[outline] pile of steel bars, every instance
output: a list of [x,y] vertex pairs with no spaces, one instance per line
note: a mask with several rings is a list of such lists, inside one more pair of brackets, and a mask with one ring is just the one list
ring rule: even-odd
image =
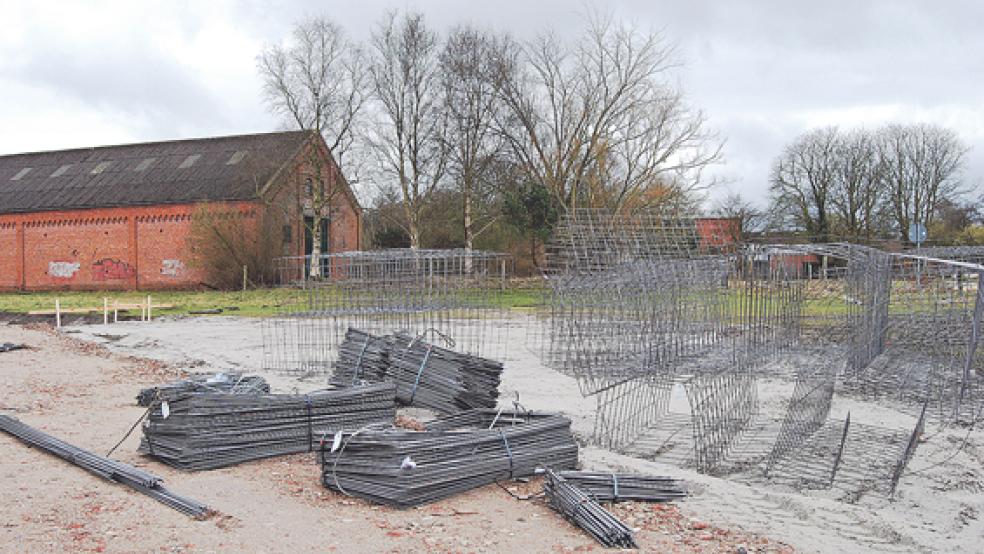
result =
[[186,470],[210,469],[262,458],[314,450],[323,438],[342,430],[352,431],[373,423],[393,424],[395,416],[394,386],[390,384],[375,384],[334,390],[317,391],[307,394],[243,395],[189,393],[154,405],[143,427],[144,434],[139,450],[168,464]]
[[361,381],[372,382],[382,382],[387,380],[387,374],[389,353],[393,339],[389,336],[378,336],[350,327],[346,332],[345,338],[339,346],[339,355],[333,366],[333,374],[329,383],[341,386],[351,386]]
[[631,530],[578,487],[548,468],[544,485],[545,496],[550,506],[566,518],[587,532],[607,548],[638,548]]
[[334,366],[333,384],[348,385],[361,380],[372,382],[394,382],[397,387],[397,399],[402,405],[427,408],[443,415],[476,408],[491,408],[496,406],[503,365],[497,361],[452,351],[402,333],[381,337],[350,328],[340,348],[340,355]]
[[564,480],[580,489],[595,501],[602,502],[636,501],[651,502],[665,502],[684,498],[688,495],[685,488],[679,480],[664,476],[652,476],[632,474],[571,471],[563,471],[558,473]]
[[476,410],[449,417],[429,425],[426,431],[418,432],[395,429],[364,430],[350,435],[332,445],[325,444],[321,452],[322,480],[327,488],[388,505],[407,507],[428,503],[504,479],[533,475],[537,468],[552,467],[572,470],[577,462],[578,449],[570,430],[571,421],[561,415],[532,413],[518,415],[498,414],[492,410]]
[[200,502],[175,494],[163,487],[161,478],[124,463],[100,456],[62,441],[21,422],[17,419],[6,415],[0,415],[0,429],[34,447],[40,448],[88,471],[102,478],[128,486],[159,501],[172,508],[194,517],[205,517],[209,509]]
[[141,406],[149,406],[156,401],[170,400],[184,394],[194,392],[208,392],[232,394],[266,394],[270,392],[270,386],[263,377],[246,375],[235,373],[225,373],[221,372],[210,375],[198,375],[156,386],[142,389],[137,396],[137,403]]

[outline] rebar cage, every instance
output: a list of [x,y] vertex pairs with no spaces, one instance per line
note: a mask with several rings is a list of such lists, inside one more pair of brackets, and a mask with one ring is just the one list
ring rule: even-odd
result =
[[[495,358],[504,341],[505,326],[499,324],[504,315],[503,290],[511,271],[511,259],[506,255],[483,251],[449,250],[393,249],[323,255],[314,263],[310,257],[281,258],[278,262],[282,283],[296,291],[289,302],[280,307],[278,316],[263,321],[264,369],[289,374],[327,374],[348,328],[353,327],[377,334],[386,334],[398,331],[414,336],[425,334],[450,346],[459,352]],[[311,277],[311,263],[319,264],[318,276]]]

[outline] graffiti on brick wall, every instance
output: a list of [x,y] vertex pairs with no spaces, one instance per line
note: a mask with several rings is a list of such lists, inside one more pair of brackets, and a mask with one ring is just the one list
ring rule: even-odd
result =
[[80,268],[80,264],[76,262],[60,261],[50,261],[48,265],[48,274],[52,277],[62,279],[72,279],[79,270]]
[[95,281],[118,280],[127,279],[135,275],[135,269],[129,264],[124,261],[112,258],[104,258],[93,263],[92,268],[92,277]]
[[162,265],[161,274],[165,276],[175,277],[179,276],[182,271],[185,267],[181,260],[173,259],[162,259]]

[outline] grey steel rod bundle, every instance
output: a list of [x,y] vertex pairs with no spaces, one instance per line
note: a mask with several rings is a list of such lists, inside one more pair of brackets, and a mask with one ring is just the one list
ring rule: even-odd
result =
[[680,481],[671,477],[631,474],[573,471],[561,471],[558,475],[587,494],[592,499],[598,502],[638,501],[645,502],[665,502],[685,498],[687,494],[686,489]]
[[210,375],[197,375],[148,388],[142,389],[137,396],[137,403],[141,406],[149,406],[155,401],[168,400],[190,392],[217,392],[231,394],[266,394],[270,392],[270,386],[263,377],[259,376],[244,375],[239,373],[227,373],[221,372]]
[[340,348],[340,354],[331,383],[347,385],[363,380],[373,382],[386,381],[396,383],[397,401],[404,405],[427,408],[443,414],[478,408],[492,408],[496,405],[503,366],[501,362],[457,352],[428,343],[420,338],[401,333],[379,337],[350,327]]
[[273,456],[313,451],[322,439],[339,431],[352,431],[371,424],[392,424],[395,417],[394,385],[390,384],[374,384],[334,390],[316,391],[308,394],[234,395],[215,393],[189,393],[154,405],[143,427],[144,434],[139,450],[168,464],[186,470],[210,469]]
[[372,382],[382,382],[387,380],[387,372],[389,365],[389,353],[392,343],[392,337],[374,335],[365,331],[349,327],[346,332],[345,338],[339,346],[339,356],[333,365],[333,374],[329,383],[341,386],[351,386],[361,381]]
[[573,469],[577,462],[578,450],[567,418],[554,414],[527,413],[518,415],[500,414],[492,410],[473,410],[432,422],[426,431],[419,432],[396,429],[370,429],[351,434],[337,444],[324,444],[320,453],[323,484],[329,489],[388,505],[407,507],[428,503],[504,479],[533,475],[538,468],[549,467]]
[[606,547],[613,548],[638,548],[632,531],[613,515],[592,499],[585,492],[552,470],[548,468],[544,485],[545,496],[550,506],[570,521],[588,533]]
[[124,463],[100,456],[65,442],[25,424],[10,416],[0,415],[0,429],[31,446],[44,450],[104,479],[122,484],[151,497],[172,508],[194,517],[204,517],[208,511],[207,506],[192,499],[175,494],[162,486],[163,480],[159,477]]

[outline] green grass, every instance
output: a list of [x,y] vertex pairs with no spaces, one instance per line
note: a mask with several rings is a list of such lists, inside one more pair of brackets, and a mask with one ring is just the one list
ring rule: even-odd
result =
[[[154,305],[169,304],[174,308],[154,308],[154,315],[185,315],[190,312],[207,309],[222,308],[222,315],[253,316],[269,316],[277,314],[281,307],[291,305],[303,300],[307,294],[304,290],[286,289],[259,289],[235,292],[223,291],[64,291],[17,293],[0,293],[0,312],[23,314],[38,310],[54,310],[56,297],[63,309],[78,308],[97,308],[101,313],[104,297],[109,298],[111,310],[114,300],[124,303],[136,303],[144,301],[149,293]],[[516,288],[504,290],[498,295],[500,308],[526,308],[538,305],[541,290],[533,288]]]
[[223,315],[262,316],[275,314],[280,306],[289,304],[303,297],[303,291],[288,289],[260,289],[241,292],[213,291],[152,291],[148,292],[104,291],[93,292],[65,291],[21,293],[0,293],[0,312],[21,313],[37,310],[53,310],[57,297],[62,308],[98,308],[101,313],[104,297],[109,297],[111,307],[114,300],[124,303],[137,303],[145,300],[147,295],[151,296],[153,304],[173,304],[173,308],[154,308],[154,315],[177,315],[205,309],[223,308]]

